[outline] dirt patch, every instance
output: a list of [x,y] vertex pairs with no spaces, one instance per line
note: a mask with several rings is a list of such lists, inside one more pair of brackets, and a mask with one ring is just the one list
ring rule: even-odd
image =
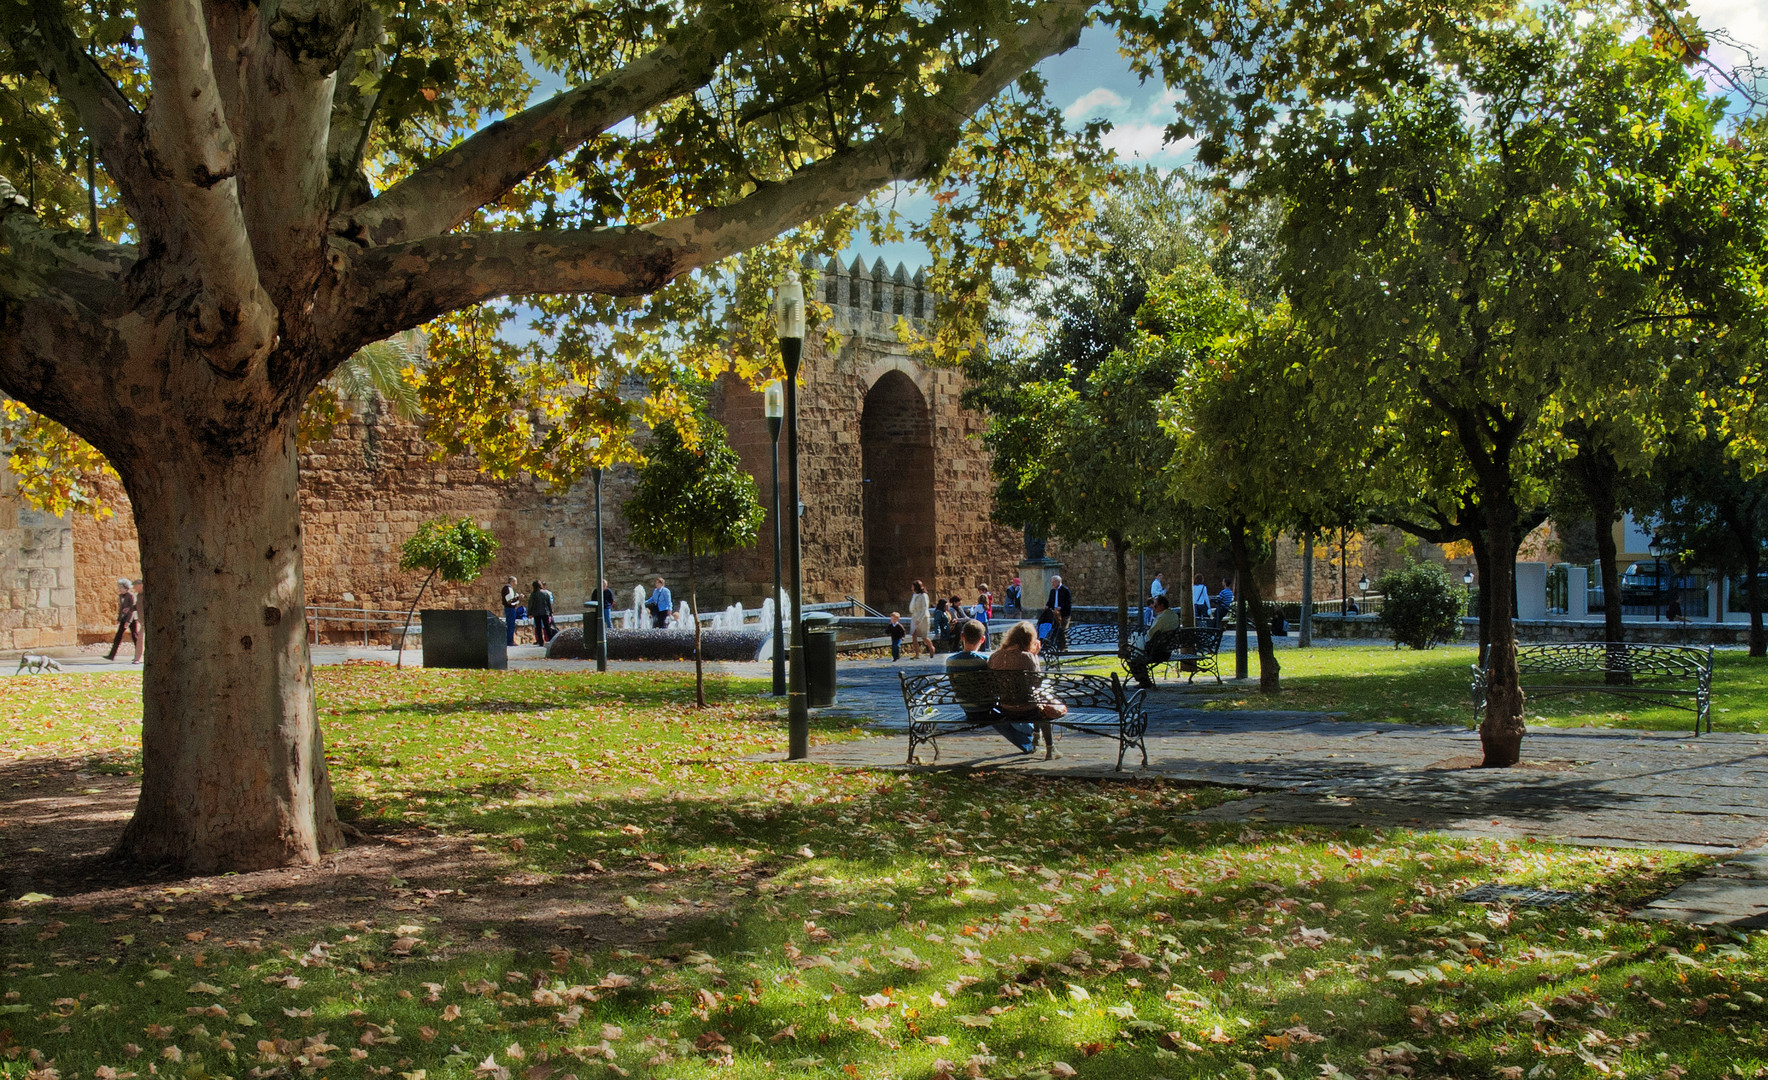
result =
[[[1572,771],[1580,767],[1582,763],[1575,761],[1562,759],[1539,760],[1523,760],[1511,768],[1520,770],[1553,773],[1560,773]],[[1481,768],[1484,758],[1479,755],[1462,755],[1444,759],[1425,767],[1429,771],[1455,771]]]
[[[329,854],[316,865],[221,876],[189,876],[162,869],[128,867],[108,856],[135,807],[137,779],[93,773],[85,759],[0,760],[0,901],[12,901],[33,892],[54,898],[32,905],[4,904],[35,917],[76,911],[104,922],[150,922],[169,939],[262,941],[365,920],[377,926],[412,921],[415,914],[442,919],[455,938],[539,952],[552,945],[594,942],[629,944],[663,940],[674,920],[715,914],[735,900],[735,891],[691,905],[670,899],[643,865],[544,873],[519,868],[489,840],[452,836],[396,822],[360,821],[351,825],[357,835],[344,850]],[[747,874],[737,887],[752,886],[757,876]],[[641,898],[636,909],[625,898]]]

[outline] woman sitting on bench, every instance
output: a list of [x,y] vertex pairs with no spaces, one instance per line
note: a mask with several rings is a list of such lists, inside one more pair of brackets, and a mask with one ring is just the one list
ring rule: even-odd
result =
[[[1038,654],[1041,647],[1034,625],[1028,621],[1019,621],[1006,632],[1000,648],[990,655],[987,666],[992,670],[1005,671],[1042,672]],[[997,707],[1007,721],[1024,724],[1059,718],[1067,713],[1067,706],[1050,695],[1041,691],[1029,679],[1023,687],[1024,694],[1014,693],[1003,683]]]

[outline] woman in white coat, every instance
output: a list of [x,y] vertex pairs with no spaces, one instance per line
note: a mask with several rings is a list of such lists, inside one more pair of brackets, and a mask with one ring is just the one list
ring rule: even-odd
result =
[[930,600],[922,581],[918,579],[914,583],[914,590],[909,606],[912,658],[918,658],[922,641],[926,643],[928,655],[932,657],[935,653],[930,634]]

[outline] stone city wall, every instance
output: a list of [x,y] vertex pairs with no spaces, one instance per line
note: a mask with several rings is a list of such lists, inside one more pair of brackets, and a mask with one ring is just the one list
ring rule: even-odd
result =
[[[480,579],[465,586],[433,581],[422,606],[495,608],[503,577],[515,574],[525,594],[534,578],[545,580],[555,595],[559,614],[577,613],[594,588],[594,486],[588,478],[563,494],[527,477],[501,482],[482,475],[468,457],[431,461],[432,449],[416,424],[373,412],[340,423],[330,439],[313,443],[302,455],[301,480],[305,548],[304,573],[309,606],[404,612],[414,599],[423,575],[398,570],[400,548],[423,521],[439,516],[470,516],[494,533],[502,545],[498,559]],[[102,522],[83,517],[76,525],[81,639],[109,640],[114,616],[114,580],[120,576],[139,576],[136,535],[121,488],[106,495],[118,514]],[[620,604],[630,604],[631,589],[661,572],[685,599],[686,559],[658,557],[631,548],[619,507],[632,489],[634,471],[624,466],[607,472],[603,485],[606,570]],[[324,626],[327,639],[360,640],[363,624],[336,612]],[[701,606],[723,605],[722,583],[715,563],[703,574]],[[385,641],[387,630],[378,629],[371,636]]]
[[16,481],[8,469],[0,468],[0,651],[34,650],[75,644],[77,635],[73,525],[66,516],[59,518],[28,507],[17,493]]

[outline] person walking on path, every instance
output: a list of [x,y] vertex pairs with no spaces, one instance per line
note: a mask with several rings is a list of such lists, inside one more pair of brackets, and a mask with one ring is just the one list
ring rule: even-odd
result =
[[918,579],[914,582],[914,590],[909,605],[910,631],[912,658],[918,659],[922,642],[925,642],[929,657],[934,655],[929,597],[923,582]]
[[1149,597],[1150,601],[1165,596],[1167,592],[1162,576],[1161,572],[1156,572],[1153,577],[1149,587]]
[[[961,647],[946,658],[944,672],[952,678],[954,695],[970,721],[984,723],[999,716],[995,703],[993,680],[979,675],[966,679],[964,673],[980,673],[990,668],[990,655],[984,650],[988,630],[979,622],[971,620],[962,623],[957,630]],[[990,725],[1022,753],[1030,753],[1034,747],[1035,730],[1030,723],[991,723]]]
[[900,661],[903,640],[907,633],[907,629],[901,622],[900,612],[892,612],[887,630],[890,642],[890,650],[893,663]]
[[537,645],[546,645],[552,636],[552,609],[553,597],[541,581],[535,580],[532,585],[527,604],[529,614],[533,621],[533,627]]
[[984,610],[986,614],[985,621],[992,621],[993,615],[993,597],[989,586],[984,582],[979,582],[977,586],[978,590],[978,603]]
[[615,600],[614,593],[608,585],[608,581],[604,578],[601,583],[601,594],[600,598],[603,621],[606,628],[613,628],[613,608]]
[[1072,594],[1059,575],[1051,578],[1051,588],[1046,604],[1057,616],[1052,634],[1052,645],[1059,649],[1066,647],[1066,629],[1072,616],[1073,606]]
[[118,608],[116,633],[106,660],[115,660],[122,641],[125,635],[130,636],[138,661],[141,649],[140,627],[135,600],[130,579],[120,577],[117,582],[118,590]]
[[143,579],[134,579],[133,584],[133,590],[135,613],[135,630],[136,634],[135,653],[132,663],[142,663],[144,652],[145,599]]
[[645,602],[645,607],[653,614],[653,627],[659,629],[667,628],[673,609],[673,597],[666,585],[663,577],[659,576],[654,579],[654,588],[650,596]]
[[502,588],[500,597],[506,629],[506,647],[513,647],[516,643],[515,638],[518,620],[520,616],[522,598],[517,583],[518,579],[514,576],[509,576]]

